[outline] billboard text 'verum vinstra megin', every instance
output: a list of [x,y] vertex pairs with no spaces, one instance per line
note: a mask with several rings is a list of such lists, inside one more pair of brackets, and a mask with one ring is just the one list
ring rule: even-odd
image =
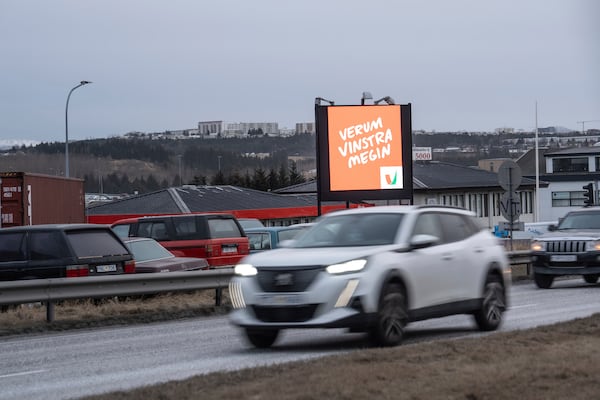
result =
[[329,108],[329,154],[331,175],[330,180],[330,190],[358,190],[399,189],[403,188],[403,168],[402,141],[399,106],[341,107]]

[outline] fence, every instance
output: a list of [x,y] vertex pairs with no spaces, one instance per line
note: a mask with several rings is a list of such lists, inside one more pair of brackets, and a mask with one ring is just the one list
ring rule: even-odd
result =
[[210,270],[148,274],[114,275],[87,277],[24,280],[18,281],[0,282],[0,305],[19,304],[38,302],[44,302],[47,306],[47,321],[51,322],[54,318],[54,303],[61,300],[121,296],[130,296],[155,293],[208,289],[215,289],[215,305],[221,305],[221,290],[227,286],[233,274],[233,267]]
[[[234,274],[231,267],[211,270],[147,274],[115,275],[69,278],[44,279],[0,282],[0,305],[22,304],[37,302],[44,302],[47,307],[47,321],[51,322],[54,318],[54,302],[62,300],[136,295],[208,289],[215,289],[215,305],[221,305],[221,291],[228,286],[229,281]],[[531,260],[529,251],[519,251],[507,252],[511,265],[527,265],[527,275],[529,275],[529,267]]]

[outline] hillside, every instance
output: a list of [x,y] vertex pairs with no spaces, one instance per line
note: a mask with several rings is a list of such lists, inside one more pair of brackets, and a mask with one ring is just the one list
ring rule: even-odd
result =
[[[86,179],[85,192],[121,193],[137,191],[141,193],[181,184],[230,184],[264,190],[272,190],[313,177],[316,169],[316,137],[309,135],[298,135],[290,137],[255,136],[246,138],[194,139],[157,139],[116,137],[104,139],[94,139],[71,142],[69,148],[71,176]],[[517,157],[531,147],[532,133],[472,134],[468,133],[413,134],[413,146],[438,149],[434,155],[434,160],[470,166],[477,165],[479,159]],[[54,142],[28,146],[14,147],[0,155],[0,171],[21,171],[42,173],[54,175],[64,175],[64,143]],[[540,145],[557,146],[572,146],[578,144],[572,135],[559,140],[555,136],[540,138]]]
[[[252,185],[253,181],[264,179],[276,172],[278,180],[286,184],[296,181],[316,168],[315,159],[315,137],[308,135],[299,135],[288,138],[259,137],[246,139],[233,138],[221,139],[154,140],[115,138],[86,140],[69,143],[70,176],[86,179],[85,192],[117,193],[137,191],[141,193],[169,186],[190,183],[238,184],[244,186]],[[0,158],[0,171],[23,171],[56,175],[64,175],[64,143],[53,142],[11,149]],[[226,182],[235,178],[238,182]]]

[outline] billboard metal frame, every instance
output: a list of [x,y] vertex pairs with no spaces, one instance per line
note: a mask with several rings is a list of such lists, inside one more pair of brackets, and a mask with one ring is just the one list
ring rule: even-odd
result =
[[[400,105],[356,105],[344,106],[315,104],[315,110],[317,161],[317,193],[319,205],[323,201],[335,201],[358,202],[370,200],[409,200],[412,205],[413,198],[412,172],[412,136],[411,113],[411,103]],[[330,155],[331,140],[330,135],[337,132],[330,132],[329,110],[336,107],[355,107],[358,114],[361,108],[384,107],[396,107],[400,114],[400,125],[402,164],[402,171],[403,187],[396,189],[370,189],[332,190],[331,185],[332,175]]]

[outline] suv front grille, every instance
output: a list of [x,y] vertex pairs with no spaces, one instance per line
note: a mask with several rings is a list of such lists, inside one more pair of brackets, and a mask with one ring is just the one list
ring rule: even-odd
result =
[[257,277],[258,282],[262,290],[266,292],[300,292],[305,291],[310,284],[311,284],[322,269],[320,266],[316,266],[305,269],[276,269],[272,270],[268,269],[259,269]]
[[254,313],[259,321],[276,323],[279,322],[304,322],[312,318],[318,305],[316,304],[294,307],[274,307],[252,306]]
[[586,241],[578,241],[567,240],[563,241],[551,241],[547,242],[547,246],[546,251],[552,253],[581,253],[586,251]]

